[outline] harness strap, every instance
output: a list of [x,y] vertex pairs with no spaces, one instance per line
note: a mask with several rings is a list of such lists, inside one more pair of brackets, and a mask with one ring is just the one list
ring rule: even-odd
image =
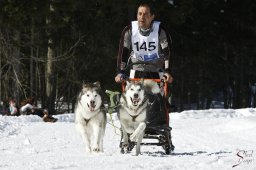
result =
[[[107,122],[114,127],[114,130],[115,134],[119,135],[121,134],[117,132],[121,132],[121,129],[115,126],[114,121],[112,117],[112,114],[116,108],[120,106],[120,103],[118,97],[120,93],[121,92],[116,91],[107,90],[105,91],[107,95],[108,94],[110,101],[110,105],[107,106],[107,108],[104,104],[105,108],[105,110],[109,113],[110,119],[111,122]],[[115,100],[116,98],[116,102]]]
[[129,114],[132,118],[132,121],[135,122],[135,119],[140,115],[133,116]]
[[86,123],[87,126],[88,122],[92,119],[85,119],[84,117],[84,119]]
[[110,101],[110,105],[107,109],[107,110],[111,116],[113,112],[115,108],[116,108],[120,105],[119,101],[115,102],[114,99],[114,97],[119,95],[121,93],[116,91],[114,92],[115,91],[106,90],[105,92],[109,95]]

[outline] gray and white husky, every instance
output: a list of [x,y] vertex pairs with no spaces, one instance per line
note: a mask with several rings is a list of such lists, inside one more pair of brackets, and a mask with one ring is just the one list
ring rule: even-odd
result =
[[160,89],[157,83],[153,81],[149,80],[143,80],[141,81],[130,81],[132,82],[127,81],[124,92],[122,94],[120,100],[120,106],[118,110],[118,116],[120,120],[123,137],[122,140],[122,149],[124,149],[128,150],[129,141],[129,137],[128,134],[130,134],[130,141],[135,142],[136,142],[136,155],[139,155],[140,151],[140,145],[142,141],[144,134],[146,126],[146,119],[147,121],[146,113],[148,102],[147,92],[156,94],[160,92]]
[[75,110],[75,122],[77,130],[79,131],[82,137],[86,147],[86,152],[103,152],[103,139],[105,131],[106,125],[106,113],[103,106],[102,98],[102,91],[99,82],[95,82],[97,83],[93,83],[83,84],[82,89],[78,96],[76,105]]

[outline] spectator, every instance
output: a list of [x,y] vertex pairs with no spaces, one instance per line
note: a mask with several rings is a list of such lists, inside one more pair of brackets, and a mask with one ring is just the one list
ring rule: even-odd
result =
[[5,106],[3,101],[1,99],[0,106],[0,115],[5,115]]
[[11,116],[18,116],[19,114],[16,104],[15,100],[10,100],[9,103],[9,112]]
[[36,115],[42,118],[44,122],[56,122],[58,119],[51,116],[46,109],[44,109],[36,107],[35,103],[35,99],[32,97],[29,98],[21,102],[20,114],[21,113],[23,115],[28,115],[33,114],[31,115]]

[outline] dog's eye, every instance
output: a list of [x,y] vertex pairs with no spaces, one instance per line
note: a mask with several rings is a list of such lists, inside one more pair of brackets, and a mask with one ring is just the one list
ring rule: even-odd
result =
[[134,91],[133,87],[132,89],[131,87],[131,91]]
[[94,96],[97,97],[97,94]]
[[141,89],[138,89],[138,91],[141,91]]
[[89,97],[89,94],[87,94],[87,97]]

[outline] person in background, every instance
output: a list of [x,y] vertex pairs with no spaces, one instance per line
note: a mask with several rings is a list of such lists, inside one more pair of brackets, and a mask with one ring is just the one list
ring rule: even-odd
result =
[[23,115],[28,115],[33,114],[31,115],[36,115],[42,118],[44,122],[55,122],[59,119],[53,117],[53,115],[52,117],[46,109],[44,109],[36,107],[35,99],[33,97],[29,97],[29,98],[21,102],[20,114],[21,113]]
[[4,104],[2,100],[0,102],[0,115],[4,115],[4,110],[3,112],[4,108]]
[[10,100],[9,103],[9,110],[10,116],[18,116],[19,114],[16,104],[15,100]]
[[8,111],[6,108],[6,103],[5,105],[4,101],[1,100],[0,105],[0,115],[7,115]]

